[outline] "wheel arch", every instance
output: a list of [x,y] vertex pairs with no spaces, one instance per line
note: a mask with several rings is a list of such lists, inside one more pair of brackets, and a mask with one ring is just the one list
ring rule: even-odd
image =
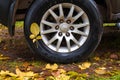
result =
[[[112,14],[111,1],[109,0],[94,0],[96,3],[99,9],[102,16],[104,22],[110,22],[112,19]],[[107,13],[107,14],[106,15],[106,13]]]

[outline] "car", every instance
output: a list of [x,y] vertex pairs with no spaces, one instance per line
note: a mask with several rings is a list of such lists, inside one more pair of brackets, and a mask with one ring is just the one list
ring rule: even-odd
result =
[[118,28],[120,25],[120,0],[0,0],[0,23],[8,27],[9,33],[12,36],[14,36],[15,28],[15,22],[18,21],[24,21],[24,34],[29,46],[33,52],[41,58],[49,62],[60,63],[71,63],[75,62],[82,61],[89,58],[93,53],[97,47],[100,42],[103,32],[103,22],[113,22],[118,23]]

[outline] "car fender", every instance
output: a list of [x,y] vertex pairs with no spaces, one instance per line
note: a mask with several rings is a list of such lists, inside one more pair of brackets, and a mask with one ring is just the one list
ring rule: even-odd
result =
[[18,1],[19,0],[0,0],[0,14],[1,12],[0,17],[0,23],[1,23],[6,26],[8,27],[9,32],[11,36],[14,35],[14,31],[15,17],[15,13],[17,9]]

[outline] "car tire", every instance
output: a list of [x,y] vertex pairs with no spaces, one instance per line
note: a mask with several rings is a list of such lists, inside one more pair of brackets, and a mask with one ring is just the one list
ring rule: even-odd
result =
[[[92,0],[36,0],[32,5],[29,10],[26,16],[25,23],[24,31],[25,37],[31,49],[37,54],[42,58],[49,62],[60,63],[69,63],[81,61],[86,59],[91,55],[98,45],[101,39],[103,31],[102,28],[102,21],[100,13],[94,1]],[[35,44],[29,36],[31,35],[30,27],[32,23],[34,23],[38,24],[40,29],[40,34],[38,35],[42,37],[42,39],[38,40],[37,43],[38,45]],[[52,24],[48,23],[50,22],[54,23]],[[50,31],[45,31],[48,30]]]

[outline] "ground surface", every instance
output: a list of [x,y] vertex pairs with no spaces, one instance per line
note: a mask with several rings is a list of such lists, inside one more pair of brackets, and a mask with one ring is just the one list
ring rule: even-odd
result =
[[[18,28],[17,27],[16,32],[14,37],[10,37],[6,28],[1,28],[0,31],[0,56],[1,54],[0,63],[0,70],[9,71],[15,73],[16,67],[19,67],[20,70],[24,72],[29,71],[35,72],[36,73],[40,73],[39,75],[43,78],[37,79],[39,80],[43,80],[50,76],[56,77],[59,75],[54,75],[58,73],[58,69],[63,69],[67,72],[66,73],[71,71],[79,73],[79,76],[81,80],[87,80],[85,79],[92,80],[120,80],[120,31],[118,31],[110,29],[110,31],[105,32],[101,42],[99,46],[95,52],[93,53],[95,54],[93,58],[89,59],[84,62],[79,63],[67,64],[59,64],[56,70],[51,70],[45,67],[49,64],[48,63],[42,60],[38,59],[38,56],[37,56],[31,52],[32,51],[28,48],[27,43],[24,38],[23,31],[23,29],[22,28]],[[88,68],[82,69],[83,68],[79,67],[85,63],[89,63],[90,65],[89,67],[87,64]],[[68,80],[66,79],[56,79],[59,80]],[[56,80],[54,79],[47,79],[50,80]],[[72,79],[70,80],[76,80],[74,79],[76,78]],[[116,77],[115,78],[115,79],[112,78]],[[110,78],[112,79],[107,79]],[[75,79],[78,80],[80,79]],[[0,80],[2,80],[1,78]],[[40,75],[41,74],[43,75]]]

